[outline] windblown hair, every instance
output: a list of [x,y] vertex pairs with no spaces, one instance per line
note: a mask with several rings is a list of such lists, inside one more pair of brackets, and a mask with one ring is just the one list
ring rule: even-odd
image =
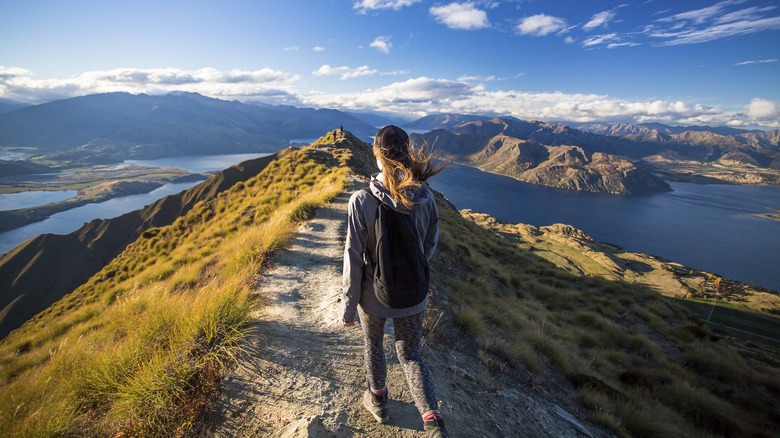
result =
[[407,208],[411,208],[413,204],[410,194],[406,191],[418,189],[426,180],[440,172],[452,162],[434,159],[431,148],[424,139],[415,142],[407,141],[406,146],[410,160],[408,167],[399,161],[389,158],[390,152],[374,143],[373,152],[382,165],[383,183],[393,197]]

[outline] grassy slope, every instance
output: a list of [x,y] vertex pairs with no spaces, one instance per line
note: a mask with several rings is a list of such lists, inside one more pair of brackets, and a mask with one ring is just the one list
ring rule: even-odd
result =
[[[85,285],[0,344],[0,431],[13,436],[78,432],[87,434],[186,435],[195,428],[203,407],[217,390],[223,364],[231,362],[250,304],[246,294],[269,251],[283,243],[291,229],[290,220],[304,218],[312,208],[342,190],[346,163],[365,174],[371,160],[368,150],[353,150],[358,160],[349,160],[351,153],[327,146],[335,140],[331,133],[313,150],[293,152],[246,183],[241,183],[212,202],[201,204],[171,226],[152,229]],[[440,196],[441,242],[433,263],[433,298],[426,323],[427,341],[479,357],[487,371],[510,385],[541,386],[567,404],[568,409],[623,436],[656,436],[769,435],[780,426],[780,361],[754,349],[748,354],[716,336],[681,307],[644,288],[619,281],[580,275],[560,268],[532,252],[519,237],[465,219]]]
[[208,402],[218,390],[221,373],[235,358],[237,345],[251,305],[248,293],[268,254],[287,240],[296,222],[307,218],[313,209],[344,190],[348,150],[316,150],[310,149],[289,152],[247,182],[240,182],[211,201],[200,203],[170,226],[151,229],[82,286],[8,336],[0,345],[0,431],[9,436],[28,436],[65,434],[106,435],[118,434],[166,436],[187,434],[194,427]]
[[620,436],[769,436],[780,427],[780,357],[777,350],[742,348],[744,344],[714,335],[705,325],[685,309],[641,285],[571,272],[539,256],[562,258],[538,248],[533,253],[517,233],[509,233],[472,220],[467,220],[440,198],[441,243],[435,268],[440,273],[434,292],[446,313],[452,316],[454,331],[432,334],[439,343],[469,335],[486,368],[507,376],[508,384],[525,384],[544,387],[590,421],[611,429]]
[[597,242],[571,226],[559,224],[543,227],[521,224],[502,223],[489,216],[464,209],[460,214],[481,226],[495,230],[524,249],[533,252],[539,256],[572,273],[634,283],[655,291],[664,296],[676,299],[700,318],[714,325],[732,328],[731,334],[750,340],[756,340],[775,346],[780,345],[780,296],[774,291],[738,282],[647,254],[635,253],[614,245]]
[[562,268],[576,274],[596,275],[611,280],[620,280],[641,284],[666,296],[685,299],[716,300],[733,307],[773,315],[780,315],[780,296],[774,291],[733,281],[707,272],[691,268],[665,259],[642,253],[634,253],[615,245],[597,242],[582,232],[568,225],[558,224],[542,227],[523,224],[502,223],[487,215],[464,209],[462,214],[471,221],[500,233],[525,249],[533,252]]

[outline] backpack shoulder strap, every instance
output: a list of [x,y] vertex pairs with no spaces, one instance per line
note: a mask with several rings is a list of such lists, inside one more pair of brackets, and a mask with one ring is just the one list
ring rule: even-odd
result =
[[375,254],[376,238],[374,235],[376,231],[376,224],[382,204],[378,197],[372,193],[370,186],[367,186],[359,190],[366,193],[377,202],[377,206],[375,214],[374,223],[370,224],[365,224],[369,227],[367,247],[363,251],[364,263],[371,271],[373,273],[375,261]]
[[376,201],[381,204],[381,202],[377,196],[372,193],[370,186],[368,186],[361,189],[359,190],[365,192],[369,195]]

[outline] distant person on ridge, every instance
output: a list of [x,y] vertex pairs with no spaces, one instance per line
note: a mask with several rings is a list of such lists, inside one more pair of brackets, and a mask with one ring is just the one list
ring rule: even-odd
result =
[[[383,347],[384,329],[387,317],[393,319],[396,349],[416,406],[422,417],[428,437],[448,437],[440,414],[432,380],[427,367],[420,354],[424,311],[427,305],[428,273],[427,263],[436,248],[438,237],[438,211],[432,194],[422,183],[442,170],[447,164],[436,164],[425,142],[418,147],[410,143],[407,133],[395,126],[389,125],[377,131],[372,149],[381,172],[371,177],[369,187],[356,192],[350,197],[343,274],[343,306],[342,325],[348,327],[354,326],[357,312],[364,335],[364,356],[368,387],[363,396],[363,405],[381,424],[390,420],[387,407],[389,394],[386,384],[387,369]],[[414,248],[419,257],[399,257],[405,260],[395,261],[405,268],[384,269],[402,271],[395,282],[401,284],[411,277],[418,278],[421,271],[424,276],[421,287],[416,287],[415,297],[393,303],[392,291],[405,287],[392,284],[388,287],[374,278],[380,266],[377,241],[384,240],[378,233],[377,217],[394,217],[388,221],[403,221],[410,237],[398,244],[403,247]],[[409,267],[410,258],[415,264]]]

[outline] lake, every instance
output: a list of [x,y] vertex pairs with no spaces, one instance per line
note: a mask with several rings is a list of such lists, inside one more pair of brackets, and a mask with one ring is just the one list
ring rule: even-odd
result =
[[77,196],[77,190],[63,190],[61,191],[31,191],[8,194],[0,194],[0,211],[6,211],[24,208],[30,208],[63,201]]
[[763,213],[772,213],[771,208],[780,208],[780,187],[733,185],[700,185],[685,183],[669,183],[675,191],[648,195],[612,195],[562,190],[522,182],[509,177],[488,173],[468,166],[453,165],[429,181],[431,186],[442,193],[459,209],[467,208],[491,215],[505,222],[530,224],[538,226],[565,223],[582,230],[596,240],[620,245],[632,251],[651,254],[739,281],[780,291],[780,221],[754,216]]
[[[3,253],[32,238],[44,233],[67,234],[76,230],[84,224],[96,219],[109,219],[144,207],[163,197],[183,191],[199,183],[200,181],[181,183],[167,184],[148,193],[115,198],[104,202],[88,204],[55,214],[44,220],[5,232],[0,233],[0,253]],[[240,162],[269,155],[271,153],[256,153],[252,154],[236,154],[209,156],[192,156],[169,158],[154,160],[128,160],[121,165],[141,165],[153,167],[174,167],[197,173],[222,170]],[[31,204],[29,198],[36,198],[40,192],[31,191],[13,195],[23,195],[16,198],[16,205],[38,206],[43,204]],[[26,208],[22,206],[15,208],[13,203],[8,209]],[[65,196],[70,193],[53,192]]]
[[272,153],[249,153],[245,154],[231,154],[219,155],[197,156],[173,157],[150,160],[127,160],[117,167],[119,168],[131,165],[165,168],[172,167],[186,170],[192,173],[198,173],[223,170],[233,165],[245,161],[269,155]]

